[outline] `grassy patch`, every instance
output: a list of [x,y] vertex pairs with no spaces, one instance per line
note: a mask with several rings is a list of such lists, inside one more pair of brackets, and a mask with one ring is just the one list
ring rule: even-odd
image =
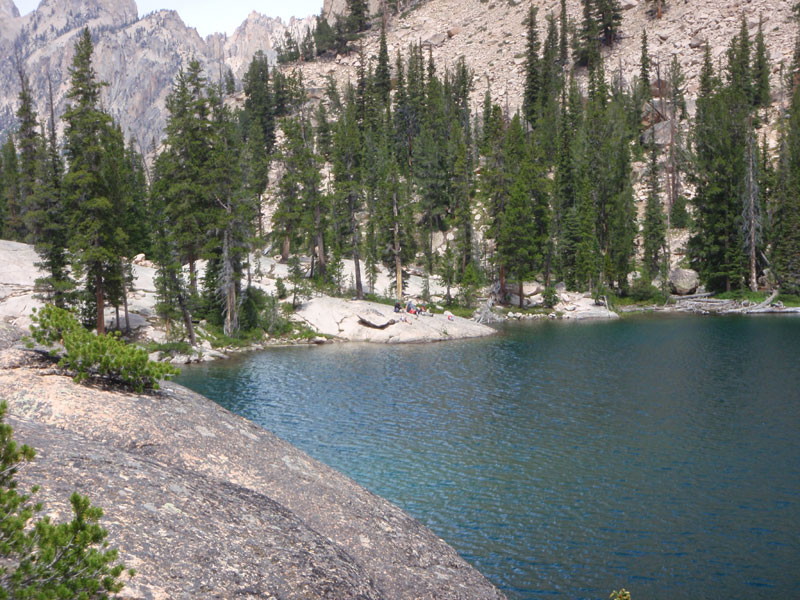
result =
[[755,292],[745,289],[741,289],[728,292],[720,293],[714,296],[716,298],[726,300],[744,301],[745,300],[755,303],[763,302],[768,296],[768,292]]
[[263,340],[265,334],[263,329],[257,328],[247,331],[243,331],[237,332],[236,336],[229,336],[225,335],[221,327],[209,323],[206,327],[205,331],[201,336],[208,341],[214,348],[227,347],[241,348],[249,346],[259,342]]
[[781,302],[787,307],[800,307],[800,296],[796,295],[784,294],[779,294],[776,300]]

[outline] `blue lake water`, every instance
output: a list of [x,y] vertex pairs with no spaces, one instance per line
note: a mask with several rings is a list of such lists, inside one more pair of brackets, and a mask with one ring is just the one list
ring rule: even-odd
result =
[[186,368],[178,381],[270,430],[406,510],[437,533],[511,598],[607,598],[611,591],[625,586],[636,600],[688,598],[800,598],[800,317],[724,318],[666,317],[591,323],[538,323],[505,327],[495,338],[438,344],[393,346],[350,344],[275,349],[219,363]]

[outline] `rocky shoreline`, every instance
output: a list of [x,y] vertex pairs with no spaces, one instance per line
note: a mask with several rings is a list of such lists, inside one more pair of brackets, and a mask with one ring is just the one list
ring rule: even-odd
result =
[[[244,346],[215,347],[201,335],[197,345],[190,353],[172,352],[152,352],[149,358],[180,364],[226,359],[232,355],[275,347],[352,341],[376,343],[420,343],[492,336],[497,331],[486,324],[506,320],[558,319],[569,320],[616,319],[620,313],[645,312],[671,312],[705,314],[759,314],[769,312],[779,314],[798,313],[800,309],[786,308],[768,303],[757,307],[730,300],[723,301],[694,294],[699,282],[694,271],[676,268],[670,274],[669,285],[679,293],[672,297],[673,304],[665,306],[639,306],[611,309],[606,302],[595,300],[590,293],[570,292],[561,284],[556,286],[557,302],[550,312],[542,310],[544,286],[537,282],[526,283],[522,289],[524,310],[519,308],[519,297],[511,293],[509,309],[499,314],[488,300],[472,320],[448,314],[411,315],[405,312],[395,313],[392,306],[375,302],[348,300],[318,294],[304,301],[290,318],[312,334],[305,337],[266,339]],[[0,240],[0,263],[7,266],[0,278],[0,322],[27,330],[32,309],[41,305],[34,292],[38,257],[30,245]],[[155,314],[155,267],[141,255],[133,260],[133,290],[128,294],[129,324],[136,341],[161,344],[168,341],[167,333]],[[288,279],[288,267],[269,257],[257,256],[254,260],[253,284],[271,295],[276,293],[278,280]],[[435,304],[442,301],[446,290],[434,277],[427,281],[415,273],[410,278],[407,291],[410,297],[421,297],[426,286]],[[375,289],[392,289],[388,271],[379,270]],[[105,317],[112,328],[116,325],[117,315],[109,308]],[[345,276],[350,276],[353,269],[352,261],[345,261]]]
[[68,513],[67,497],[74,490],[87,495],[107,512],[102,523],[110,531],[109,543],[119,549],[121,560],[138,571],[120,595],[130,599],[207,598],[373,599],[386,598],[499,599],[505,597],[450,547],[408,514],[270,433],[177,384],[166,382],[158,393],[138,394],[96,386],[79,385],[56,371],[46,357],[21,348],[8,328],[0,333],[0,397],[9,401],[8,422],[15,428],[16,438],[37,448],[37,459],[18,473],[21,487],[42,486],[36,497],[44,503],[44,512],[63,519]]

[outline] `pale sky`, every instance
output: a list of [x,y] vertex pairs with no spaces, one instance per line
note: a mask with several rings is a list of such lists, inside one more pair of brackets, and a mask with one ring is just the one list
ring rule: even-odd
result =
[[[311,15],[319,15],[323,0],[226,0],[222,3],[217,0],[136,0],[140,17],[157,9],[176,9],[187,26],[196,28],[203,37],[215,32],[224,32],[230,35],[252,10],[271,17],[281,17],[285,23],[292,16],[300,18]],[[24,15],[34,10],[39,5],[39,0],[14,0],[21,14]]]

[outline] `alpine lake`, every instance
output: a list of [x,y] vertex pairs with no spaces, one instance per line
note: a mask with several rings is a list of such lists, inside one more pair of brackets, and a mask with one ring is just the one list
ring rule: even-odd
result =
[[220,362],[187,367],[177,381],[266,428],[406,510],[450,544],[510,598],[608,598],[611,591],[626,588],[635,600],[690,598],[800,598],[800,317],[627,317],[613,322],[542,322],[507,324],[492,338],[421,345],[332,344],[319,347],[277,348]]

